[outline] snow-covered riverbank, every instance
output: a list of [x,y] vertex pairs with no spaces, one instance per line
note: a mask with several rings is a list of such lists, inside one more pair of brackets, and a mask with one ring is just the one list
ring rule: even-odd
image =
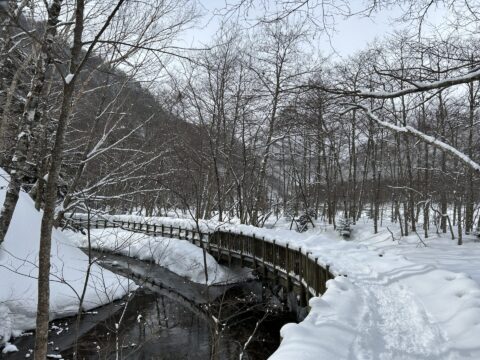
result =
[[[104,250],[119,254],[144,260],[153,261],[157,264],[168,269],[176,274],[184,277],[194,282],[204,284],[206,280],[204,266],[203,250],[187,241],[160,237],[154,237],[117,228],[108,228],[106,229],[92,229],[90,234],[91,236],[91,245],[93,249]],[[246,273],[239,274],[231,270],[227,267],[219,265],[217,262],[210,254],[206,253],[206,261],[208,272],[208,285],[232,283],[245,278]],[[87,236],[80,233],[66,232],[71,242],[80,247],[87,247],[88,243]]]
[[[22,192],[19,199],[10,227],[4,242],[0,247],[0,347],[9,341],[10,337],[18,335],[23,331],[33,329],[35,325],[37,309],[37,291],[38,255],[41,219],[42,214],[35,209],[34,204],[30,197]],[[88,263],[88,258],[81,250],[71,244],[64,234],[54,229],[52,239],[50,298],[51,319],[59,318],[73,315],[78,312],[79,300],[84,285]],[[91,309],[105,304],[122,297],[130,291],[136,288],[135,284],[125,278],[104,269],[97,265],[93,265],[84,300],[84,309]],[[7,175],[2,171],[0,175],[0,203],[3,202],[7,185]]]

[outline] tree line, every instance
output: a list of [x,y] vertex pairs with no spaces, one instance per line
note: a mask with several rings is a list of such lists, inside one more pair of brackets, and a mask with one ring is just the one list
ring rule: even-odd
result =
[[[325,56],[328,49],[319,49],[315,39],[332,33],[335,16],[369,15],[390,4],[383,1],[368,2],[359,12],[346,1],[238,1],[225,6],[215,15],[223,20],[215,36],[207,45],[195,49],[178,46],[183,31],[192,26],[202,13],[195,1],[181,0],[124,1],[53,0],[40,2],[1,0],[0,7],[0,162],[10,179],[0,217],[0,245],[6,235],[21,189],[28,191],[43,214],[39,271],[39,311],[36,358],[45,358],[48,319],[48,283],[51,228],[66,225],[69,214],[91,207],[110,213],[142,213],[148,215],[163,215],[180,210],[196,218],[214,218],[222,222],[235,218],[244,223],[262,226],[270,217],[308,215],[334,225],[339,215],[354,223],[364,215],[371,217],[375,233],[386,217],[399,223],[403,236],[415,232],[428,236],[433,231],[450,232],[461,245],[463,235],[478,232],[479,174],[479,69],[476,2],[448,0],[438,3],[450,12],[449,27],[425,32],[426,19],[433,10],[432,1],[403,1],[402,21],[416,25],[410,29],[398,31],[348,57]],[[252,22],[251,11],[259,15]]]

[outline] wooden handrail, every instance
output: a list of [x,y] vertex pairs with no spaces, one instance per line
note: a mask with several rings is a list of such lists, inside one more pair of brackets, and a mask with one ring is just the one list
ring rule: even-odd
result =
[[[249,260],[254,269],[263,269],[263,275],[268,276],[267,272],[273,273],[273,278],[283,275],[288,292],[293,285],[297,285],[305,292],[307,299],[310,295],[318,296],[326,292],[326,282],[334,277],[328,265],[324,267],[318,263],[318,257],[311,257],[311,252],[303,251],[301,247],[297,248],[291,247],[289,243],[280,244],[274,240],[270,242],[263,237],[257,237],[254,233],[250,236],[242,233],[235,233],[230,230],[217,229],[207,233],[208,239],[203,238],[205,234],[195,228],[182,228],[169,225],[166,230],[164,224],[152,224],[147,222],[143,223],[102,218],[97,217],[90,221],[90,228],[119,228],[148,235],[182,239],[189,241],[197,246],[204,248],[211,254],[216,254],[220,261],[224,255],[230,265],[232,258],[237,258],[242,266]],[[69,220],[80,227],[89,225],[86,219],[77,219],[73,217]],[[148,226],[153,225],[153,229]]]

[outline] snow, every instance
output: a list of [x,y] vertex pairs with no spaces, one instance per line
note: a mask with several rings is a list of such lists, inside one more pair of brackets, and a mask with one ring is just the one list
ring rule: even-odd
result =
[[65,82],[66,84],[70,84],[74,77],[74,74],[69,73],[65,78]]
[[[111,215],[103,214],[96,217],[91,217],[91,221],[95,221],[96,218],[103,219],[110,221],[124,221],[126,226],[128,221],[138,223],[151,225],[155,224],[159,226],[163,225],[166,233],[169,233],[169,227],[186,229],[191,230],[195,230],[199,229],[204,234],[212,233],[218,230],[247,235],[261,237],[271,241],[276,240],[277,242],[286,243],[286,239],[295,238],[300,240],[304,239],[304,235],[288,230],[287,224],[283,221],[280,228],[278,221],[273,229],[260,228],[249,225],[240,224],[233,222],[228,223],[224,222],[219,222],[215,220],[199,220],[198,225],[194,220],[187,218],[161,217],[150,217],[139,215]],[[75,214],[74,219],[86,219],[85,214]],[[156,232],[160,232],[159,227]]]
[[372,236],[371,224],[366,223],[356,225],[353,235],[358,243],[369,247],[383,253],[397,254],[404,257],[413,262],[420,264],[430,265],[434,267],[467,274],[478,283],[480,283],[480,244],[475,236],[468,236],[464,235],[463,246],[456,246],[456,240],[451,240],[450,233],[442,234],[435,234],[435,228],[431,229],[429,237],[421,239],[427,246],[420,246],[418,238],[416,234],[400,238],[400,231],[398,226],[387,225],[394,233],[395,237],[399,241],[392,241],[391,235],[386,228],[380,228],[378,234]]
[[393,98],[401,96],[424,91],[433,90],[444,88],[473,81],[480,79],[480,70],[475,70],[477,71],[472,71],[465,74],[459,75],[436,81],[428,82],[414,82],[412,87],[407,87],[400,90],[390,92],[386,91],[370,91],[366,89],[360,89],[357,94],[364,97],[369,97],[383,99]]
[[[310,299],[311,311],[302,323],[285,325],[281,330],[282,342],[277,351],[270,358],[274,360],[297,359],[446,359],[480,359],[480,244],[474,242],[475,236],[465,237],[463,246],[458,246],[445,234],[436,235],[433,228],[429,238],[424,240],[428,247],[420,243],[416,234],[393,241],[387,228],[381,227],[378,234],[373,234],[372,224],[368,222],[352,226],[351,240],[345,241],[330,225],[320,226],[302,234],[287,230],[287,221],[281,221],[273,229],[259,228],[236,224],[223,224],[213,221],[200,221],[199,226],[202,231],[209,232],[219,229],[256,236],[311,252],[313,257],[318,257],[319,263],[330,266],[330,271],[338,276],[328,282],[328,288],[324,296]],[[189,219],[150,218],[115,215],[116,220],[145,222],[185,228],[195,228],[195,223]],[[394,232],[396,239],[400,238],[398,225],[388,224],[390,230]]]
[[383,127],[387,128],[396,132],[410,133],[411,134],[425,142],[434,146],[443,151],[448,153],[452,155],[460,160],[468,166],[477,172],[480,172],[480,164],[476,162],[471,158],[464,153],[460,151],[454,147],[442,141],[424,133],[418,130],[411,126],[398,126],[388,122],[380,120],[377,116],[373,114],[371,110],[366,107],[362,105],[355,105],[364,111],[368,117]]
[[[106,250],[142,260],[151,260],[177,274],[197,283],[205,283],[205,278],[203,254],[202,249],[185,240],[174,239],[158,237],[154,237],[117,228],[109,228],[105,229],[91,229],[91,242],[92,248]],[[208,273],[208,285],[214,284],[234,282],[239,280],[239,276],[228,268],[219,265],[213,257],[207,253],[206,257]],[[71,242],[76,244],[81,247],[86,247],[88,244],[87,236],[79,233],[68,232]]]
[[330,229],[322,233],[313,231],[304,235],[304,240],[299,243],[331,266],[334,272],[348,275],[348,277],[338,277],[328,282],[328,291],[320,298],[312,298],[310,302],[311,311],[303,323],[286,325],[281,332],[283,340],[280,347],[271,358],[275,360],[290,359],[294,356],[303,359],[480,359],[480,298],[480,261],[478,244],[466,241],[467,247],[459,247],[445,236],[433,236],[427,240],[428,247],[419,247],[416,235],[404,238],[399,242],[393,242],[387,228],[382,228],[379,234],[373,235],[371,224],[360,224],[353,227],[352,241],[343,241]]
[[[22,332],[34,328],[37,310],[37,271],[40,230],[42,214],[35,209],[33,201],[26,193],[21,192],[12,220],[9,230],[0,249],[0,345],[8,342],[11,336],[18,335]],[[51,293],[50,300],[51,319],[59,318],[73,315],[77,313],[79,301],[78,295],[82,292],[88,260],[87,256],[79,249],[69,244],[67,239],[61,232],[54,229],[52,237],[51,277],[50,288]],[[127,279],[103,269],[97,265],[93,265],[91,276],[87,289],[84,305],[85,311],[108,303],[123,296],[136,287]],[[3,202],[8,181],[8,175],[0,168],[0,203]]]
[[2,351],[3,354],[5,354],[13,352],[18,352],[18,348],[14,345],[7,342],[5,346]]

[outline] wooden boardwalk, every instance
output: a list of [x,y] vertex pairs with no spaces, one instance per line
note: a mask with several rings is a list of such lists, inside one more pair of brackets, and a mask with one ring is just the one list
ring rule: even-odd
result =
[[[318,258],[313,258],[309,252],[305,252],[302,248],[279,244],[274,241],[269,241],[262,237],[246,235],[229,231],[217,230],[207,233],[202,232],[196,229],[191,229],[154,224],[122,221],[113,221],[102,219],[90,220],[90,228],[118,228],[141,233],[151,236],[159,236],[190,241],[191,243],[204,249],[221,263],[229,265],[234,264],[251,268],[264,280],[273,285],[282,285],[288,293],[293,291],[297,294],[300,304],[304,306],[308,303],[308,299],[313,296],[318,296],[326,292],[326,282],[334,277],[329,270],[328,265],[324,267],[318,263]],[[78,226],[86,228],[88,224],[86,220],[74,219],[73,222]]]

